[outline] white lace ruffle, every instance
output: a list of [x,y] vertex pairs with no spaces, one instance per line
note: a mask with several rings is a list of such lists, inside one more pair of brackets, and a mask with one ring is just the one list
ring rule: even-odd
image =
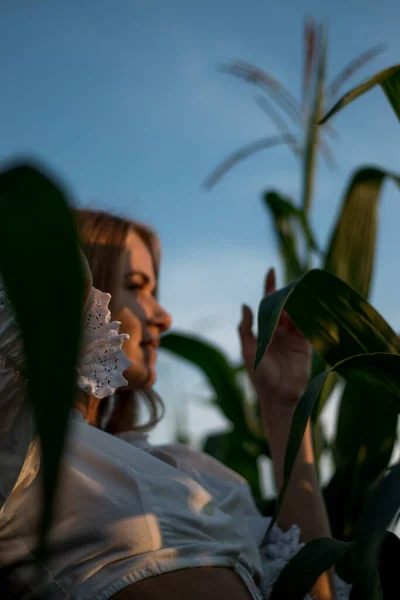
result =
[[[260,549],[262,564],[262,593],[265,600],[269,600],[273,586],[282,570],[285,566],[304,545],[300,540],[300,529],[297,525],[293,525],[290,529],[284,532],[275,524],[266,540],[262,545]],[[351,586],[335,575],[336,600],[348,600],[350,596]],[[305,600],[315,600],[317,599],[306,594]]]
[[111,314],[109,310],[110,294],[104,293],[92,287],[83,321],[83,345],[79,363],[77,385],[88,394],[100,398],[108,397],[114,394],[117,388],[127,385],[127,381],[123,376],[123,372],[132,365],[122,349],[123,341],[129,338],[129,334],[118,334],[120,322],[115,321],[111,322]]
[[[120,323],[116,321],[111,322],[111,315],[108,307],[111,296],[92,287],[83,319],[82,346],[79,363],[77,369],[77,386],[88,394],[99,398],[103,398],[113,395],[116,389],[126,385],[127,382],[122,373],[133,364],[128,359],[122,349],[123,341],[129,338],[129,334],[118,334]],[[2,368],[14,373],[17,377],[21,376],[24,362],[23,357],[22,344],[17,324],[0,281],[0,335],[2,342],[0,350],[0,361]]]

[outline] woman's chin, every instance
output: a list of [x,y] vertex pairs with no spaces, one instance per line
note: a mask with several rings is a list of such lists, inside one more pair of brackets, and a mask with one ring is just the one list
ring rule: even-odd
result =
[[154,384],[157,378],[156,370],[154,365],[144,365],[139,369],[137,364],[136,366],[131,368],[124,372],[124,376],[128,383],[125,389],[129,389],[133,391],[142,389],[150,387]]

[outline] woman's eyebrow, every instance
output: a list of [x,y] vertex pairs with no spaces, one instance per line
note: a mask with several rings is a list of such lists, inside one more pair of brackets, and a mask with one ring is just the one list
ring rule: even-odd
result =
[[150,283],[151,280],[150,277],[141,271],[137,270],[132,270],[134,271],[129,271],[129,272],[125,274],[125,278],[129,278],[133,276],[138,275],[142,277],[144,279],[145,283]]

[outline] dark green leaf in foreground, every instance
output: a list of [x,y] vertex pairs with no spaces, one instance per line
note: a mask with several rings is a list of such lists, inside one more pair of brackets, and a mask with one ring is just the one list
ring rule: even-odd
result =
[[340,99],[329,111],[320,122],[321,125],[327,121],[336,113],[362,95],[377,85],[382,85],[384,82],[400,72],[400,65],[396,65],[377,73],[365,82],[362,84],[354,88]]
[[0,176],[0,198],[2,217],[0,221],[0,269],[9,298],[14,308],[21,330],[26,360],[27,387],[36,426],[41,442],[43,467],[44,505],[40,543],[44,543],[44,535],[51,521],[52,505],[57,489],[57,476],[69,411],[72,405],[75,388],[75,370],[79,347],[81,313],[83,304],[83,281],[76,234],[73,219],[68,207],[68,203],[62,189],[43,173],[29,165],[21,165],[2,172]]
[[273,588],[270,596],[270,600],[303,600],[314,584],[320,575],[326,571],[352,549],[353,544],[348,542],[344,542],[330,538],[322,538],[313,540],[305,545],[287,564],[282,570]]

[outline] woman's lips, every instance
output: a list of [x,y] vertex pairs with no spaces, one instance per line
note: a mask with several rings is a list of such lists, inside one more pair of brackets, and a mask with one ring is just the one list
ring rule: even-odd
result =
[[157,338],[153,338],[155,339],[144,340],[139,344],[143,347],[146,347],[156,349],[160,346],[160,340]]

